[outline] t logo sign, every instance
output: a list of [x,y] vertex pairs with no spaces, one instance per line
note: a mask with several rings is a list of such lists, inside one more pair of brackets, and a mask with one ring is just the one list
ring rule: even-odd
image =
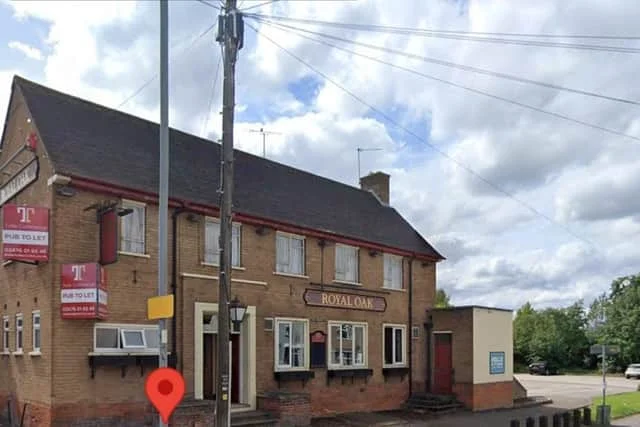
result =
[[73,275],[74,277],[74,281],[78,281],[82,280],[83,277],[85,272],[85,265],[73,265],[72,268]]
[[24,207],[20,206],[22,207],[17,207],[17,211],[20,217],[20,222],[23,223],[27,223],[27,224],[31,222],[31,215],[35,213],[35,208],[29,207]]

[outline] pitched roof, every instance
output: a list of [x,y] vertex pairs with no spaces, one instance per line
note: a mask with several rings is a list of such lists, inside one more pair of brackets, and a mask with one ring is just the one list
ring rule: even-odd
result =
[[[234,210],[245,214],[335,234],[412,252],[439,259],[444,259],[394,208],[383,205],[369,192],[235,149]],[[157,194],[158,186],[159,150],[159,125],[155,123],[59,92],[15,75],[14,82],[21,90],[57,173],[78,176],[141,191]],[[170,129],[170,197],[211,206],[218,206],[217,190],[219,186],[221,145],[174,129]]]

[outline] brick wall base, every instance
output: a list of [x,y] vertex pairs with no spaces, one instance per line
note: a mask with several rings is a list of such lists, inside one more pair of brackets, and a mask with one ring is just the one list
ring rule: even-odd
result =
[[258,409],[273,413],[279,418],[281,427],[287,427],[309,426],[311,423],[311,399],[309,393],[287,392],[274,391],[272,392],[266,392],[258,394],[257,399],[257,403]]
[[466,408],[473,409],[474,401],[474,385],[471,383],[455,383],[453,386],[453,391],[458,401],[464,404]]
[[513,406],[513,381],[479,384],[473,384],[473,410],[478,411],[495,409],[512,408]]

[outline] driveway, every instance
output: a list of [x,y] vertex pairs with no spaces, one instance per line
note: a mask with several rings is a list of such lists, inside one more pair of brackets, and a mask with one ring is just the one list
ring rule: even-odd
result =
[[[546,396],[563,403],[578,403],[584,401],[589,401],[594,397],[602,396],[602,376],[580,375],[568,375],[534,376],[526,374],[517,374],[516,376],[526,389],[529,396]],[[608,376],[606,379],[607,389],[606,387],[607,394],[614,394],[632,391],[636,391],[640,381],[633,379],[628,380],[623,377],[615,376]]]

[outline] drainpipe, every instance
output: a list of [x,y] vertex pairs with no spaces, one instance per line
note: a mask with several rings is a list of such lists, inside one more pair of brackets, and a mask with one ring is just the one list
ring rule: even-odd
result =
[[431,337],[432,333],[433,323],[432,315],[429,313],[427,322],[424,324],[426,333],[426,352],[427,358],[426,365],[426,380],[425,389],[427,393],[431,392],[431,375],[432,371],[431,366]]
[[409,328],[408,339],[409,343],[408,347],[409,369],[409,396],[413,395],[413,362],[412,353],[413,341],[412,332],[413,326],[412,324],[413,306],[412,302],[413,298],[413,277],[412,268],[414,259],[409,257],[409,271],[408,294],[408,322]]
[[178,277],[177,268],[177,228],[178,216],[186,210],[183,206],[174,209],[172,215],[172,269],[171,288],[174,296],[173,301],[173,305],[174,317],[172,322],[171,339],[171,350],[172,358],[177,369],[177,360],[178,360],[176,339],[177,335],[177,325],[176,325],[178,317],[177,308],[177,275]]

